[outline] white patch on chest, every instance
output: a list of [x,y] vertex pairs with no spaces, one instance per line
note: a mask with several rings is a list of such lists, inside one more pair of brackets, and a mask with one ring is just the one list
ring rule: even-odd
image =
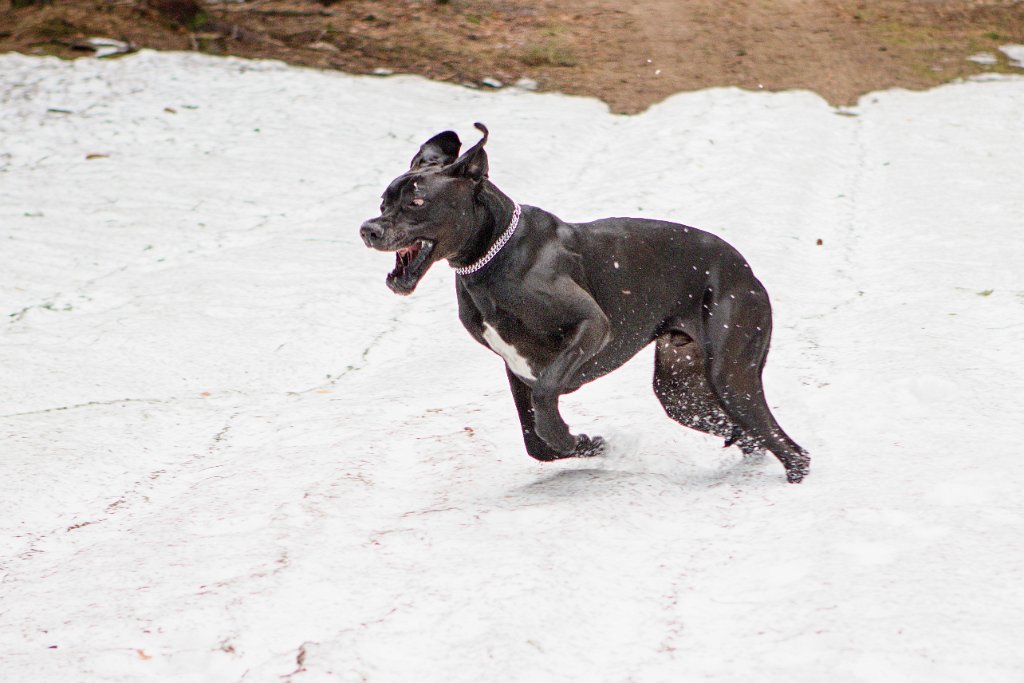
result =
[[486,321],[483,325],[483,336],[490,348],[503,358],[512,372],[520,378],[532,381],[536,379],[528,360],[519,353],[515,347],[504,340]]

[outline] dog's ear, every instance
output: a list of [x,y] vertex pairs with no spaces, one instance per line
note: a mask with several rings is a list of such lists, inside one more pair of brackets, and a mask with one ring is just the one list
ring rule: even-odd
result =
[[422,145],[417,153],[413,158],[410,165],[410,170],[415,171],[432,166],[442,167],[450,164],[457,159],[461,146],[461,142],[457,134],[452,131],[445,131],[433,137]]
[[488,129],[481,123],[477,122],[473,125],[483,133],[483,137],[452,164],[445,169],[446,173],[457,176],[466,177],[478,182],[488,176],[489,169],[487,155],[484,148],[488,138]]

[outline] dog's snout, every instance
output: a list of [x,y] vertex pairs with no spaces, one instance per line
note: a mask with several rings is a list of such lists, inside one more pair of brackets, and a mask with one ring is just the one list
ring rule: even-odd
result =
[[381,225],[374,218],[363,223],[360,228],[360,235],[366,245],[371,246],[382,239],[384,231]]

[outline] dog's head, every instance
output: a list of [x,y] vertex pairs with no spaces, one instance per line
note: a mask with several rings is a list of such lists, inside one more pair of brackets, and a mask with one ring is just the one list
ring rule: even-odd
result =
[[447,130],[425,142],[411,161],[410,169],[392,181],[382,196],[381,216],[365,221],[360,228],[360,235],[367,246],[378,250],[396,252],[396,265],[386,278],[387,286],[397,294],[407,295],[412,293],[422,277],[435,261],[452,257],[473,238],[475,197],[488,172],[487,156],[484,148],[488,135],[487,127],[477,122],[474,126],[484,134],[481,140],[459,157],[461,143],[456,133]]

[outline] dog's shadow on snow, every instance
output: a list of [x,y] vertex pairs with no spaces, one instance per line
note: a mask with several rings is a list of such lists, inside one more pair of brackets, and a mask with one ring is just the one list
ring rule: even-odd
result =
[[643,496],[660,495],[666,492],[697,492],[717,487],[756,484],[761,480],[766,484],[774,483],[774,479],[767,470],[764,456],[737,459],[716,469],[681,466],[673,471],[644,470],[641,462],[631,469],[617,468],[627,463],[619,460],[602,463],[605,467],[577,467],[543,475],[534,481],[508,490],[508,499],[535,502],[552,502],[571,498],[604,497],[619,495]]

